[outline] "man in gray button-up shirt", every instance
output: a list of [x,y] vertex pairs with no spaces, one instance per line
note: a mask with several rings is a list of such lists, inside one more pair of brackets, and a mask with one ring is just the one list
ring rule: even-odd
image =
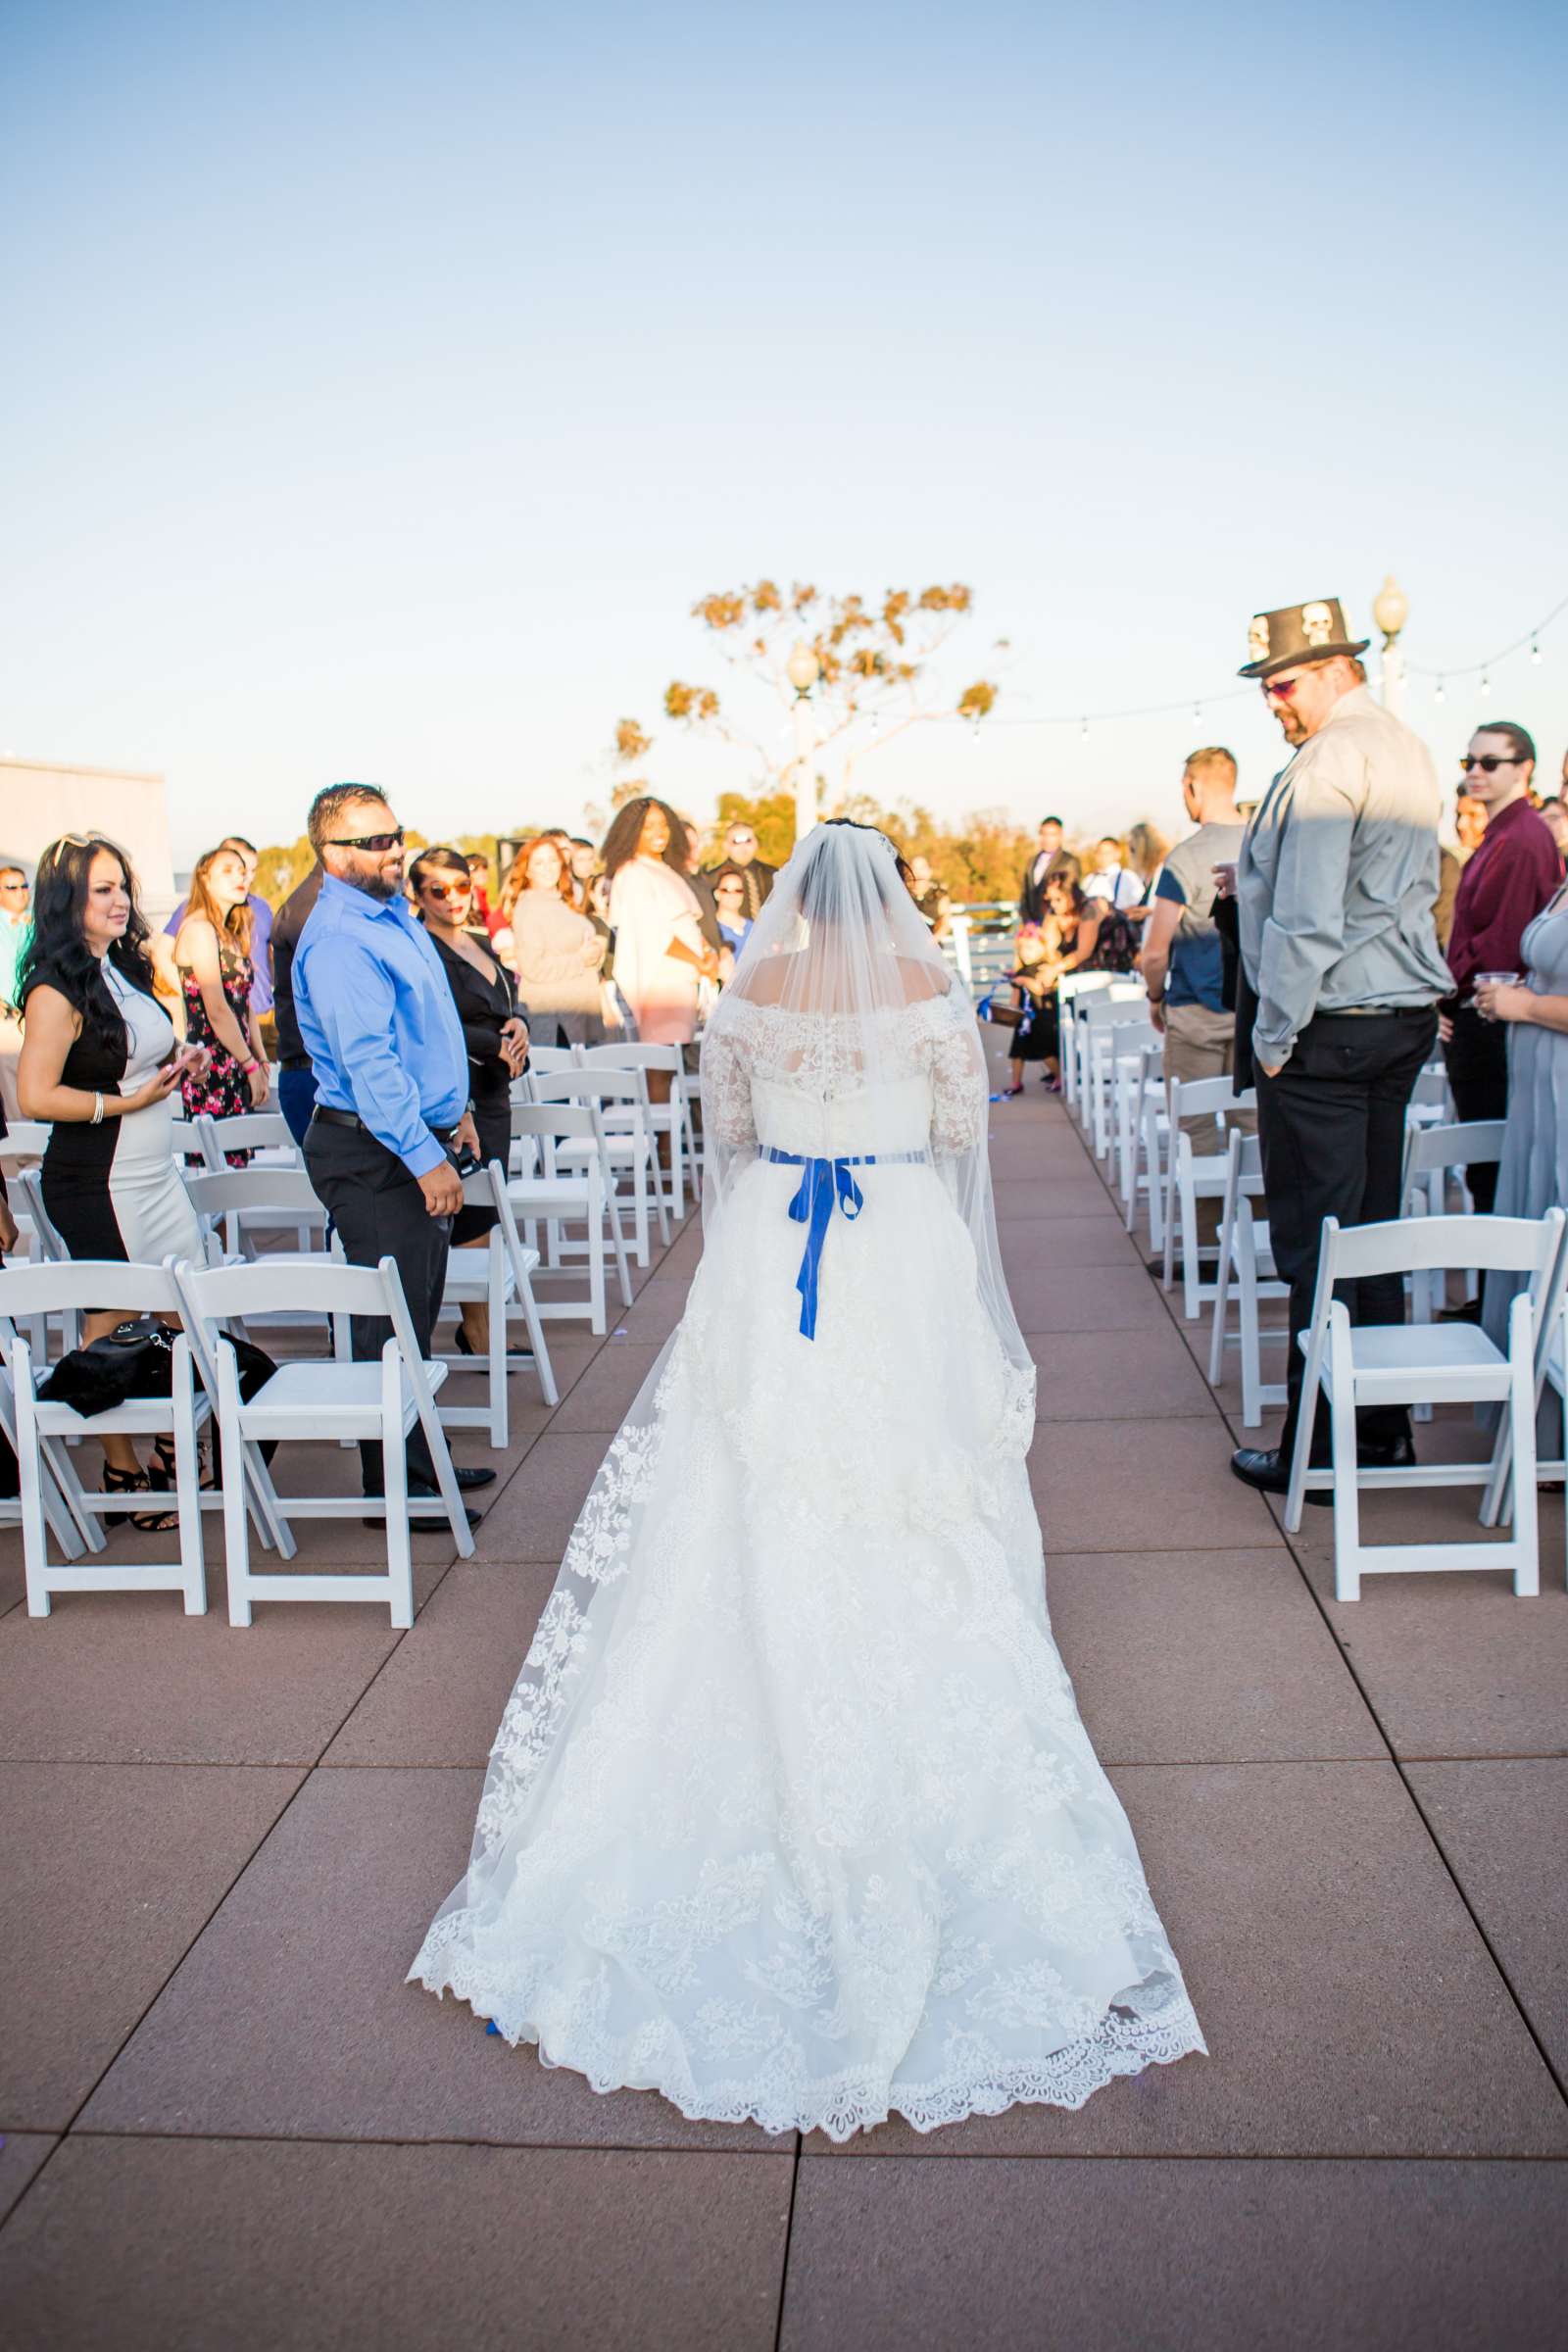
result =
[[[1236,879],[1244,987],[1238,1004],[1238,1044],[1250,1033],[1271,1239],[1278,1270],[1290,1284],[1289,1413],[1279,1448],[1242,1448],[1232,1459],[1237,1476],[1267,1491],[1285,1491],[1298,1409],[1301,1358],[1296,1339],[1310,1324],[1323,1218],[1333,1213],[1344,1227],[1397,1218],[1405,1113],[1417,1075],[1436,1045],[1436,1004],[1451,984],[1436,939],[1433,910],[1439,885],[1439,788],[1427,747],[1373,700],[1336,606],[1312,605],[1257,617],[1265,656],[1250,666],[1296,754],[1260,803],[1243,844]],[[1406,1407],[1363,1410],[1358,1430],[1362,1461],[1386,1464],[1413,1458]],[[1353,1321],[1402,1322],[1402,1286],[1397,1277],[1364,1282],[1347,1301]],[[1320,647],[1318,615],[1333,612],[1332,644]],[[1328,1458],[1321,1412],[1312,1458]]]

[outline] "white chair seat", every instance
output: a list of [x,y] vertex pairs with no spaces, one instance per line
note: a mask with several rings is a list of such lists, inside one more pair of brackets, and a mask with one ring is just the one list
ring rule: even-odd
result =
[[[1463,1323],[1440,1325],[1351,1327],[1350,1357],[1359,1403],[1409,1399],[1413,1390],[1440,1401],[1446,1387],[1462,1399],[1506,1396],[1511,1375],[1508,1359],[1478,1327]],[[1333,1395],[1333,1356],[1326,1359],[1324,1387]],[[1308,1335],[1301,1334],[1300,1344],[1304,1353]]]
[[[169,1397],[132,1398],[100,1415],[83,1416],[69,1405],[39,1398],[34,1405],[37,1424],[41,1436],[84,1439],[109,1433],[135,1436],[169,1435],[171,1420],[171,1403]],[[211,1416],[211,1405],[205,1394],[198,1392],[193,1400],[193,1424],[198,1432]],[[140,1508],[154,1507],[143,1503]]]
[[[284,1362],[240,1411],[240,1428],[247,1439],[283,1438],[306,1431],[313,1437],[359,1435],[365,1418],[380,1408],[383,1369],[378,1359],[367,1361],[310,1360]],[[425,1376],[432,1393],[447,1379],[445,1365],[425,1360]],[[411,1392],[404,1393],[405,1434],[412,1428],[418,1409]]]

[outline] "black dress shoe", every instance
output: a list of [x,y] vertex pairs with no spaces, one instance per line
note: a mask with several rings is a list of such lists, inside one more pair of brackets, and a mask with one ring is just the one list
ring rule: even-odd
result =
[[[1235,1477],[1264,1493],[1287,1494],[1290,1485],[1291,1457],[1283,1447],[1265,1448],[1242,1447],[1233,1453],[1230,1466]],[[1387,1469],[1414,1467],[1416,1457],[1412,1437],[1405,1435],[1386,1446],[1362,1445],[1357,1449],[1357,1468]],[[1321,1506],[1332,1505],[1332,1491],[1308,1488],[1305,1492],[1305,1501]],[[1311,1464],[1312,1468],[1328,1468],[1329,1464]]]
[[[481,1466],[464,1467],[454,1465],[455,1480],[460,1492],[473,1492],[494,1483],[497,1474],[493,1468]],[[436,1496],[440,1489],[432,1482],[411,1476],[408,1481],[408,1492],[411,1498]]]
[[[450,1531],[450,1520],[443,1509],[434,1513],[410,1511],[408,1523],[412,1532],[431,1532]],[[367,1516],[361,1524],[371,1530],[385,1528],[385,1516]],[[466,1507],[464,1514],[471,1530],[481,1525],[481,1514]]]

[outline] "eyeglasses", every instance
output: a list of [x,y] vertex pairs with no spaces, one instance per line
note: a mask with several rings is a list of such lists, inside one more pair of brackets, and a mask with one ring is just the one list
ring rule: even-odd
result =
[[1521,763],[1516,756],[1473,756],[1467,755],[1460,758],[1458,763],[1462,771],[1468,774],[1477,769],[1490,776],[1500,767]]
[[444,900],[453,900],[471,895],[472,885],[468,882],[442,883],[431,881],[426,881],[418,885],[423,893]]
[[405,841],[405,829],[400,826],[392,830],[360,837],[328,837],[327,846],[349,847],[359,851],[379,853],[402,846]]
[[1261,691],[1266,699],[1289,700],[1293,695],[1301,681],[1299,677],[1285,679],[1267,679],[1261,682]]
[[28,893],[30,886],[25,880],[0,882],[0,890],[10,893],[20,893],[24,895]]

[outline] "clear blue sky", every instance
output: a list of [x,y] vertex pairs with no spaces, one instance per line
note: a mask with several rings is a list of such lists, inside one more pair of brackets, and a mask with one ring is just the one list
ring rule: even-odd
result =
[[[978,593],[971,675],[998,634],[1016,648],[1001,716],[1227,693],[1253,608],[1340,593],[1359,620],[1390,566],[1411,597],[1410,660],[1455,665],[1490,652],[1568,593],[1563,95],[1568,40],[1561,9],[924,6],[560,10],[469,0],[425,7],[11,2],[0,109],[0,193],[5,207],[0,749],[168,771],[181,857],[227,827],[291,838],[316,786],[344,773],[383,779],[407,818],[432,831],[574,811],[604,786],[599,761],[619,713],[654,717],[664,679],[700,670],[694,597],[765,571],[846,589],[961,577]],[[1111,729],[942,731],[866,765],[865,783],[942,807],[1054,805],[1085,826],[1172,810],[1192,715]],[[1553,769],[1568,740],[1568,617],[1498,676],[1490,705],[1459,689],[1410,705],[1447,772],[1479,710],[1531,723]],[[671,799],[701,808],[733,770],[664,729],[650,770]],[[1254,790],[1273,763],[1273,731],[1249,701],[1205,710],[1200,736],[1233,740]]]

